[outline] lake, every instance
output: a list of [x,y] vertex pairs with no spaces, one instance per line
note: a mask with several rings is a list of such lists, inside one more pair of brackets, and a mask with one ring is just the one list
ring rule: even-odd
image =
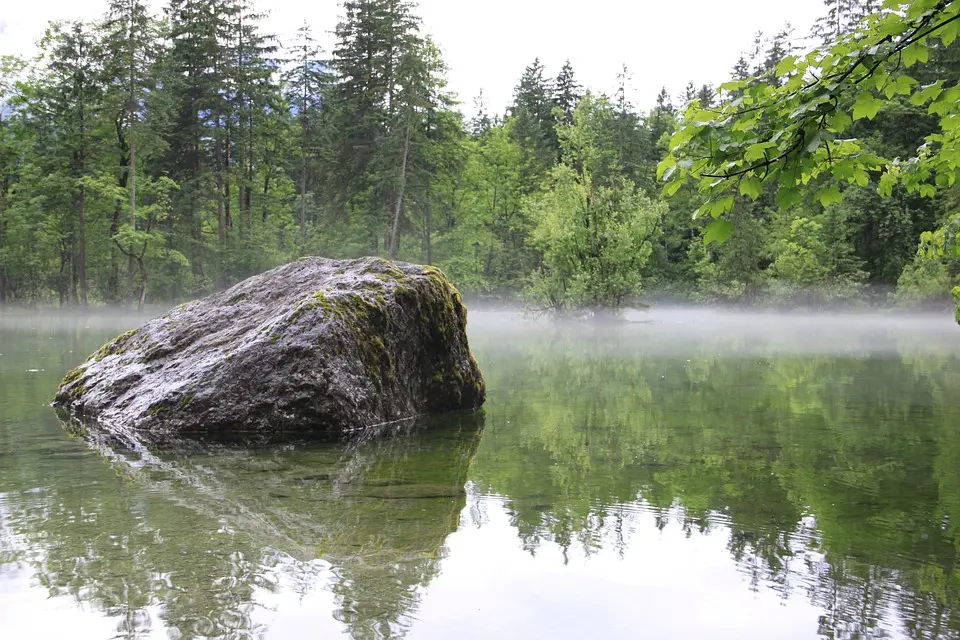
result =
[[62,316],[0,315],[0,638],[443,638],[960,638],[960,330],[949,317],[881,314],[823,316],[656,309],[622,325],[553,324],[508,313],[476,312],[469,317],[470,343],[487,379],[488,401],[482,413],[432,418],[389,439],[342,442],[286,442],[260,447],[224,444],[163,449],[114,445],[91,434],[70,435],[48,405],[63,374],[110,338],[144,320],[120,315]]

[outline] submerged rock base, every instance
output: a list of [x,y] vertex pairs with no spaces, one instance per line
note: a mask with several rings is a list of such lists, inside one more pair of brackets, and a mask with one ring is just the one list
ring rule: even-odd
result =
[[184,305],[107,344],[64,378],[54,403],[78,418],[93,418],[103,426],[149,434],[155,440],[192,434],[243,432],[263,434],[298,432],[339,433],[353,431],[425,414],[478,408],[485,399],[484,382],[466,338],[466,310],[457,291],[438,269],[371,258],[348,261],[307,258],[247,280],[221,293]]

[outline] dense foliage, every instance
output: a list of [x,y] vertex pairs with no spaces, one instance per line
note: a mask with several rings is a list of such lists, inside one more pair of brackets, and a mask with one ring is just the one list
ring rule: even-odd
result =
[[[688,85],[677,105],[665,90],[647,112],[630,105],[630,71],[622,68],[609,95],[584,89],[568,60],[554,79],[539,59],[523,70],[506,113],[491,113],[480,96],[469,121],[446,86],[443,54],[419,26],[414,4],[406,0],[345,0],[331,53],[321,51],[313,34],[328,25],[304,25],[285,49],[265,32],[250,0],[170,0],[161,15],[153,15],[143,0],[110,0],[101,21],[51,24],[31,61],[5,57],[0,64],[0,304],[168,303],[203,294],[308,253],[342,258],[374,254],[440,266],[471,296],[522,297],[539,309],[614,308],[650,292],[702,300],[812,304],[863,298],[870,291],[908,304],[947,300],[960,272],[948,221],[956,211],[955,148],[957,75],[956,2],[920,0],[878,8],[873,0],[827,0],[826,15],[813,31],[825,44],[809,55],[793,50],[790,30],[754,41],[722,88]],[[662,205],[657,166],[670,199]]]
[[[800,275],[794,282],[817,281],[830,273],[824,240],[835,246],[839,238],[824,237],[829,217],[871,217],[873,239],[900,258],[899,263],[883,264],[875,256],[861,255],[869,276],[890,281],[900,272],[900,300],[938,296],[956,281],[956,227],[957,178],[960,174],[960,87],[956,40],[960,30],[960,3],[949,0],[921,0],[850,3],[828,1],[832,13],[816,30],[827,42],[809,52],[783,56],[754,77],[739,77],[720,86],[721,105],[692,100],[680,127],[670,140],[670,154],[658,165],[658,177],[667,182],[663,192],[670,194],[694,184],[704,201],[694,214],[714,219],[705,229],[705,241],[725,241],[735,233],[742,211],[762,202],[775,202],[778,212],[793,212],[785,226],[805,248],[787,236],[777,245],[795,256],[781,254],[774,259],[775,273]],[[907,265],[908,251],[919,234],[922,239],[920,254]],[[801,223],[812,214],[826,219]]]

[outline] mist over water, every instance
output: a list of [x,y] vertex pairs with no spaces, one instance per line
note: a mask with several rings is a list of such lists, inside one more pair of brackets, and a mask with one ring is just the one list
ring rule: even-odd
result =
[[501,348],[508,349],[519,341],[544,339],[548,336],[564,336],[589,344],[598,350],[598,356],[615,349],[627,348],[648,354],[687,354],[707,349],[724,355],[787,354],[881,354],[906,349],[937,352],[960,348],[960,329],[950,313],[928,312],[868,312],[861,310],[827,313],[794,312],[753,310],[743,311],[705,307],[656,307],[648,311],[629,310],[625,314],[623,323],[594,323],[588,320],[559,322],[549,317],[534,318],[519,311],[471,311],[468,328],[471,338],[478,340],[495,338]]
[[482,413],[430,420],[392,438],[351,443],[289,443],[266,447],[220,446],[165,450],[125,449],[65,434],[48,404],[62,375],[110,338],[145,321],[146,314],[0,314],[0,633],[4,637],[77,637],[285,638],[315,636],[442,638],[539,637],[960,638],[960,406],[960,331],[950,314],[907,314],[855,311],[818,314],[660,307],[627,313],[624,323],[565,322],[528,318],[518,311],[469,311],[470,342],[488,383],[489,399]]
[[[470,308],[468,331],[472,339],[483,340],[489,336],[528,339],[549,333],[577,335],[592,341],[633,339],[645,349],[659,353],[688,350],[693,345],[714,344],[725,352],[772,349],[778,352],[813,353],[845,352],[854,347],[864,349],[864,353],[881,353],[905,342],[933,350],[953,347],[960,343],[960,329],[949,311],[872,310],[855,307],[827,312],[793,311],[756,308],[745,310],[705,306],[655,306],[648,310],[628,309],[623,316],[623,322],[597,322],[531,314],[520,309],[486,308],[480,303]],[[63,310],[59,311],[8,310],[0,313],[0,321],[5,331],[23,331],[56,335],[68,330],[108,336],[136,327],[167,312],[167,307],[152,307],[139,312],[122,309]]]

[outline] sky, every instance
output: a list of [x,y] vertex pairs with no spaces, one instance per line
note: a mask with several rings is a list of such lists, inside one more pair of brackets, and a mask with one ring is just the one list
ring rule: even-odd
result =
[[[815,19],[824,12],[823,0],[565,0],[419,0],[419,10],[424,29],[441,46],[448,67],[449,87],[459,96],[465,114],[474,112],[474,99],[482,88],[489,112],[501,112],[510,101],[513,89],[526,66],[539,56],[550,76],[556,76],[565,60],[570,59],[579,82],[595,91],[613,93],[622,64],[626,64],[631,74],[631,100],[639,109],[651,108],[661,87],[678,96],[688,82],[720,84],[727,79],[740,53],[749,48],[757,30],[772,35],[790,21],[800,45]],[[50,19],[97,18],[106,8],[107,0],[4,0],[0,6],[0,54],[29,55]],[[306,19],[325,48],[332,48],[334,28],[341,13],[338,0],[311,0],[305,3],[288,0],[255,0],[256,8],[270,12],[264,28],[288,43],[297,29]],[[166,3],[156,0],[151,4],[158,9]]]

